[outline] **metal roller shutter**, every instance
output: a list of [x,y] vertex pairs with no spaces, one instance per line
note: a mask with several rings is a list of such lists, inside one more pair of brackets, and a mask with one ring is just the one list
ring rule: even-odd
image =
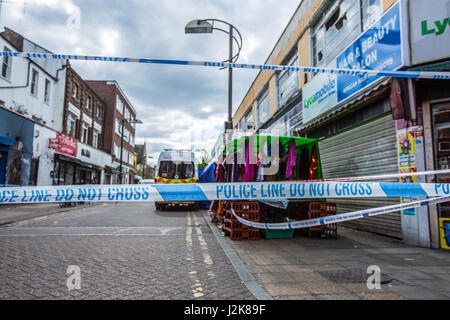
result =
[[[324,178],[333,178],[397,173],[398,169],[396,131],[393,116],[389,114],[319,141],[319,148]],[[341,223],[345,226],[398,238],[402,238],[401,217],[400,212],[394,212],[373,217]],[[400,203],[400,198],[359,198],[357,199],[335,199],[329,200],[337,203],[338,213],[343,213]],[[398,182],[395,178],[389,181]]]

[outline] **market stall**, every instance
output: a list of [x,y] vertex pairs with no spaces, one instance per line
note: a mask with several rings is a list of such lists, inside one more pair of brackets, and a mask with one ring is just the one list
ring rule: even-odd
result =
[[[225,148],[218,161],[215,176],[217,182],[248,182],[306,180],[322,179],[322,171],[318,146],[318,140],[299,137],[260,135],[252,135],[232,140]],[[323,199],[294,200],[270,199],[272,200],[246,201],[213,201],[210,208],[211,221],[218,221],[221,225],[223,232],[233,240],[250,239],[258,239],[262,236],[267,239],[280,238],[290,238],[294,236],[294,230],[262,230],[251,228],[239,223],[232,214],[231,209],[245,219],[267,223],[275,223],[310,219],[332,214],[337,214],[335,204],[327,202]],[[308,236],[325,238],[336,237],[337,233],[336,224],[307,229]]]

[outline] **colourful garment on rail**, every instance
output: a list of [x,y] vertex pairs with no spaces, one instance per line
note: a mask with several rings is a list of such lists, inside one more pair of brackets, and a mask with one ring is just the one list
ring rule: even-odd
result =
[[318,164],[317,157],[316,148],[314,147],[312,154],[310,166],[309,179],[315,179],[316,177],[317,170]]
[[292,176],[293,170],[296,164],[296,145],[294,139],[292,139],[289,145],[288,153],[288,157],[286,169],[286,178],[288,179]]

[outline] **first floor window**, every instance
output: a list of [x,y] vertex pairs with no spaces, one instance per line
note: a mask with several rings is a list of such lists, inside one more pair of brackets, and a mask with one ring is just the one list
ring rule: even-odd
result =
[[[11,64],[12,58],[9,56],[3,56],[2,69],[1,73],[2,77],[9,79],[10,79],[11,71]],[[4,47],[4,51],[10,51],[8,48]]]
[[45,79],[45,84],[44,101],[47,104],[51,103],[50,102],[50,84],[51,84],[49,80],[47,79]]
[[38,73],[37,71],[33,69],[32,71],[31,84],[30,92],[33,96],[37,97],[38,91]]
[[82,143],[87,143],[88,137],[88,128],[83,125],[82,134]]
[[68,135],[74,138],[75,136],[76,128],[75,130],[76,126],[76,122],[73,118],[69,118],[68,123]]
[[93,146],[94,148],[98,148],[98,133],[95,129],[94,131],[93,138]]

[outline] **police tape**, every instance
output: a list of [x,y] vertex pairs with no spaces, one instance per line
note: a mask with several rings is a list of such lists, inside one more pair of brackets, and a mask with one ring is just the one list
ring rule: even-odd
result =
[[69,202],[119,202],[126,201],[130,202],[147,201],[199,201],[222,200],[262,200],[285,199],[344,198],[391,197],[433,197],[450,195],[450,184],[370,182],[319,182],[282,181],[278,182],[256,182],[177,184],[129,185],[89,185],[26,187],[10,187],[0,188],[0,204],[30,203]]
[[226,68],[251,69],[282,71],[323,73],[328,73],[342,75],[365,76],[381,76],[407,78],[438,79],[450,79],[450,72],[413,71],[398,71],[380,70],[333,68],[328,68],[297,66],[273,65],[248,64],[221,62],[198,61],[180,60],[141,58],[113,57],[103,56],[82,55],[60,54],[55,54],[24,52],[2,51],[0,56],[23,57],[39,59],[77,60],[92,61],[117,62],[144,63],[149,64],[157,64],[195,66]]
[[398,178],[416,176],[433,175],[446,174],[450,173],[450,169],[444,169],[442,170],[436,170],[417,172],[398,173],[394,174],[389,174],[369,176],[351,177],[337,178],[323,179],[305,180],[301,180],[304,182],[319,182],[342,181],[359,181],[378,180]]
[[307,228],[337,223],[374,216],[402,210],[446,202],[450,201],[450,195],[441,197],[413,202],[404,204],[400,204],[352,212],[312,219],[281,223],[263,223],[250,221],[242,218],[235,213],[234,209],[230,209],[239,222],[253,228],[273,230],[277,229],[279,230]]

